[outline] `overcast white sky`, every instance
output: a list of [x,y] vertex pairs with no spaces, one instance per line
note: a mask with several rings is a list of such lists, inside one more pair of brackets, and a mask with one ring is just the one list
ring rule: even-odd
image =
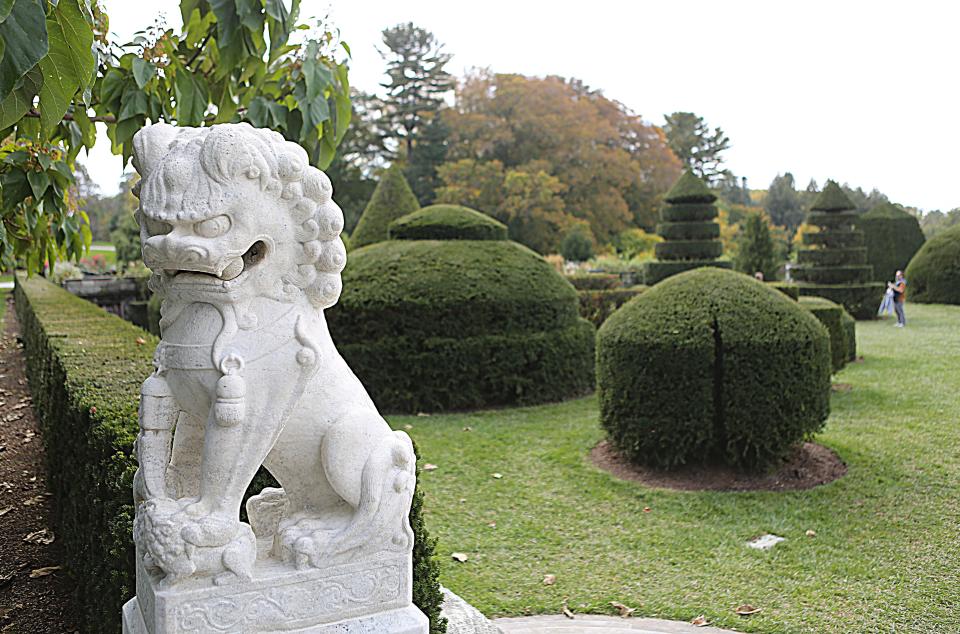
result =
[[[765,188],[776,174],[791,171],[802,189],[811,177],[822,183],[827,177],[868,189],[876,186],[895,201],[928,210],[960,207],[956,152],[960,144],[960,69],[956,30],[960,22],[960,3],[941,0],[885,1],[726,1],[514,1],[458,2],[450,0],[302,0],[301,17],[329,15],[352,49],[351,82],[362,90],[377,90],[384,64],[376,50],[382,28],[409,21],[432,31],[454,57],[448,69],[458,75],[473,67],[488,67],[497,72],[577,77],[659,125],[667,112],[690,110],[724,129],[732,140],[726,165],[756,188]],[[105,0],[112,31],[125,39],[163,13],[169,26],[180,26],[179,3],[175,0]],[[110,154],[105,133],[85,164],[107,194],[116,191],[122,161]]]

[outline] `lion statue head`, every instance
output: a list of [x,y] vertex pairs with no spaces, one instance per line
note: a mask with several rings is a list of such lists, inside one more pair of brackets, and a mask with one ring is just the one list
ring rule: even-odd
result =
[[245,123],[219,125],[207,128],[180,128],[161,123],[143,128],[134,137],[133,162],[142,179],[133,191],[141,199],[138,210],[144,263],[153,271],[151,287],[163,297],[210,295],[227,302],[260,295],[291,303],[302,297],[319,310],[335,305],[342,287],[340,274],[346,262],[346,251],[339,236],[343,226],[343,214],[332,198],[332,185],[324,173],[310,165],[305,150],[273,131],[255,128]]

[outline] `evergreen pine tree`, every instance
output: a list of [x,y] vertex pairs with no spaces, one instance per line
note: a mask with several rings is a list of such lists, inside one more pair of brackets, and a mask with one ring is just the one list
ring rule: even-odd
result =
[[760,271],[766,280],[775,280],[779,263],[774,242],[772,238],[767,220],[761,212],[755,212],[748,215],[743,224],[743,229],[738,240],[738,250],[735,262],[736,270],[752,275]]
[[449,135],[449,128],[443,120],[442,114],[439,112],[431,117],[413,147],[404,172],[412,190],[416,196],[421,206],[431,205],[436,199],[436,189],[442,185],[436,169],[445,162],[447,151],[447,139]]

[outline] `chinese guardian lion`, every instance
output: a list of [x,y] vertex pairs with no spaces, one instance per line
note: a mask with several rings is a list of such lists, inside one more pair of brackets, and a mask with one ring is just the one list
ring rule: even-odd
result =
[[[310,165],[303,149],[274,132],[240,124],[197,129],[158,124],[141,129],[134,138],[134,164],[141,177],[138,189],[143,262],[152,270],[151,289],[162,297],[161,340],[155,355],[155,371],[142,385],[134,494],[137,510],[134,530],[140,564],[169,589],[187,578],[218,586],[250,581],[258,556],[297,572],[357,561],[384,551],[409,553],[413,541],[408,519],[415,477],[415,457],[409,437],[391,430],[334,346],[322,312],[338,300],[347,253],[339,237],[344,222],[326,175]],[[283,487],[266,489],[246,502],[249,524],[238,520],[244,494],[261,464],[265,466]]]

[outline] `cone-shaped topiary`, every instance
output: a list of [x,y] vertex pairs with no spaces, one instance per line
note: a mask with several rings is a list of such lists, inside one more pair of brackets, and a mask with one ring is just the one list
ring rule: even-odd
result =
[[351,250],[388,239],[388,228],[391,222],[420,208],[419,204],[404,176],[401,167],[395,163],[384,173],[371,198],[364,210],[350,239]]
[[928,303],[960,304],[960,225],[939,232],[923,245],[910,262],[905,273],[907,280],[907,298],[915,302]]
[[792,276],[799,283],[801,295],[822,297],[843,305],[856,319],[869,319],[875,317],[875,307],[882,297],[883,285],[872,282],[873,270],[868,263],[863,233],[855,225],[857,215],[853,204],[839,186],[833,181],[828,181],[822,192],[817,196],[805,222],[818,230],[802,234],[806,247],[798,252],[799,265],[792,270]]
[[914,255],[926,241],[917,218],[892,203],[882,203],[856,219],[856,225],[864,234],[867,256],[867,263],[873,266],[873,280],[880,282],[892,281],[897,270],[904,270]]
[[822,428],[829,412],[831,362],[828,332],[810,313],[780,292],[742,273],[706,268],[675,275],[628,302],[605,321],[597,335],[597,385],[602,423],[613,443],[632,461],[663,467],[718,458],[732,465],[749,468],[766,466],[787,454],[795,444]]
[[[506,240],[445,240],[399,239],[377,243],[351,252],[344,274],[344,290],[337,305],[325,312],[330,330],[339,350],[382,410],[397,412],[424,412],[555,401],[587,393],[594,387],[594,326],[579,316],[577,291],[546,261],[525,246]],[[454,235],[456,228],[477,227],[477,212],[454,206],[445,212],[451,224],[446,230],[431,222],[431,235]],[[393,226],[411,227],[412,220],[406,217]]]
[[646,263],[645,270],[645,281],[649,286],[677,273],[705,266],[721,268],[731,268],[730,261],[717,261],[723,250],[718,224],[714,220],[718,214],[714,203],[716,198],[703,181],[690,171],[686,171],[665,195],[665,204],[661,210],[661,223],[657,225],[657,233],[665,240],[655,245],[656,260]]

